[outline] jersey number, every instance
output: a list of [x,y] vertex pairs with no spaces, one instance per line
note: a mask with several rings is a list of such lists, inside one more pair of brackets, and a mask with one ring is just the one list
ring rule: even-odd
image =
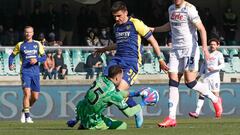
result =
[[187,63],[186,67],[190,65],[194,64],[194,57],[187,57],[188,59],[187,58]]
[[[98,96],[104,93],[104,91],[100,88],[98,88],[94,90],[93,93],[95,94],[95,98],[90,101],[88,98],[88,100],[91,105],[92,105],[96,104],[99,99],[100,96]],[[94,82],[93,86],[90,88],[94,88],[96,86],[96,82]]]

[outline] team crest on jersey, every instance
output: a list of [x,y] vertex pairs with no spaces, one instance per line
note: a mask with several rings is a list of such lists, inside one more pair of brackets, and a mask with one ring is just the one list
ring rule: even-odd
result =
[[32,46],[36,49],[37,47],[37,45]]
[[127,25],[126,28],[126,30],[130,30],[131,26],[129,25]]

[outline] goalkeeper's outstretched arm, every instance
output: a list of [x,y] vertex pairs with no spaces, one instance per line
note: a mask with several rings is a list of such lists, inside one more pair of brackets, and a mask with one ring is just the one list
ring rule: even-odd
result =
[[141,107],[138,103],[138,105],[131,107],[127,107],[126,109],[122,110],[121,111],[128,117],[132,117],[133,116],[141,110]]

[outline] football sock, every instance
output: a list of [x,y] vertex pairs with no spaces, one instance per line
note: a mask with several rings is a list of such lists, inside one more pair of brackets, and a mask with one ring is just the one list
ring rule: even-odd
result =
[[142,126],[143,122],[143,113],[142,109],[136,114],[135,115],[135,122],[136,128],[140,128]]
[[25,118],[31,117],[30,116],[30,111],[29,107],[25,107],[23,110],[25,114]]
[[197,102],[197,107],[195,112],[199,115],[201,111],[202,107],[204,103],[204,96],[200,95]]
[[168,105],[169,109],[169,117],[172,119],[176,119],[176,115],[177,107],[179,100],[179,96],[178,87],[169,86],[169,101]]

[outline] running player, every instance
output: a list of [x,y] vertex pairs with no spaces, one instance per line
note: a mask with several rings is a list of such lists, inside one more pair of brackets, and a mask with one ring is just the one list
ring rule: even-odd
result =
[[21,64],[21,77],[23,92],[24,97],[23,98],[23,108],[21,118],[21,122],[24,123],[33,123],[32,119],[30,116],[30,109],[37,100],[39,98],[40,86],[40,71],[38,62],[43,62],[46,60],[46,56],[44,50],[43,45],[38,41],[33,40],[32,38],[34,34],[34,28],[30,26],[26,26],[24,30],[25,37],[24,41],[18,43],[13,50],[12,54],[9,57],[9,69],[12,70],[14,69],[13,61],[15,56],[19,53],[21,62],[17,64]]
[[152,31],[157,32],[165,32],[171,30],[172,36],[172,47],[170,52],[169,67],[169,116],[165,118],[163,122],[158,124],[160,128],[161,127],[169,127],[176,126],[176,113],[177,107],[179,100],[179,93],[178,89],[180,80],[184,74],[185,83],[187,87],[191,89],[196,90],[206,97],[210,98],[213,103],[217,117],[220,117],[222,113],[222,100],[218,97],[213,94],[209,89],[208,85],[196,81],[196,77],[198,69],[198,65],[200,54],[200,52],[197,40],[197,30],[199,31],[202,45],[202,49],[206,60],[208,60],[210,56],[207,47],[207,43],[206,32],[205,28],[202,23],[195,6],[189,3],[184,0],[174,0],[174,4],[171,5],[168,10],[169,14],[169,22],[159,27],[151,28]]
[[[224,58],[222,53],[218,51],[219,46],[220,48],[220,43],[218,39],[214,38],[209,40],[210,50],[210,58],[208,61],[204,61],[204,62],[201,66],[199,75],[198,79],[202,74],[203,76],[203,81],[204,83],[208,83],[210,89],[214,94],[215,95],[219,97],[220,96],[219,91],[220,93],[220,77],[219,72],[223,67],[224,69]],[[195,111],[196,112],[191,112],[190,111],[189,116],[194,118],[198,118],[201,111],[201,109],[204,103],[204,96],[200,94],[197,103],[197,107]]]
[[[128,90],[131,85],[133,85],[138,75],[139,69],[142,63],[142,58],[141,54],[142,52],[141,37],[145,38],[152,46],[159,60],[160,66],[162,70],[169,70],[166,64],[162,58],[160,54],[160,49],[158,44],[149,28],[141,21],[135,18],[128,16],[128,12],[127,9],[126,4],[121,1],[116,1],[112,6],[111,10],[114,18],[116,22],[114,26],[114,31],[115,35],[116,43],[108,46],[104,48],[96,49],[96,53],[104,53],[105,51],[116,50],[116,54],[109,63],[107,68],[105,69],[104,74],[107,75],[108,68],[113,65],[120,65],[123,69],[123,78],[121,82],[118,87],[119,90]],[[143,116],[141,110],[136,116],[135,114],[136,126],[137,128],[141,127],[143,122]],[[132,95],[128,98],[127,103],[130,106],[135,106],[136,104],[132,97],[137,95]]]
[[118,65],[114,65],[116,66],[111,66],[109,69],[108,76],[102,76],[97,78],[93,83],[91,87],[87,92],[84,99],[80,101],[79,102],[76,107],[76,119],[70,120],[67,123],[69,127],[73,127],[80,119],[80,129],[95,129],[99,130],[110,129],[126,129],[128,125],[124,122],[112,119],[107,117],[102,114],[105,109],[113,104],[117,106],[125,115],[129,117],[134,115],[140,111],[141,110],[141,106],[139,104],[133,107],[128,107],[124,97],[127,97],[129,93],[126,91],[120,91],[115,88],[121,83],[121,81],[123,76],[123,72],[122,68]]

